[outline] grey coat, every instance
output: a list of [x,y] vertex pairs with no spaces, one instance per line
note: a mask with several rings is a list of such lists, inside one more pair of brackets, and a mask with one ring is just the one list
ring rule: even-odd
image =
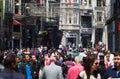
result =
[[44,67],[42,72],[41,79],[63,79],[62,72],[62,68],[61,67],[54,64],[49,64],[51,65],[47,66]]

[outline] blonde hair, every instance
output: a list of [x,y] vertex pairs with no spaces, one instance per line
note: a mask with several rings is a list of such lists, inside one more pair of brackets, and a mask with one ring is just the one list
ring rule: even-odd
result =
[[75,62],[78,63],[79,63],[83,60],[82,59],[80,56],[76,56],[75,58]]

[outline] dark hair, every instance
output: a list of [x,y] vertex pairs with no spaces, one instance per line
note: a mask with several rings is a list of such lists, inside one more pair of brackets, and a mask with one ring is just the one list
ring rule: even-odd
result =
[[4,66],[7,68],[12,68],[12,63],[15,63],[15,59],[18,58],[14,55],[16,54],[11,54],[13,53],[9,54],[8,54],[4,60]]
[[22,58],[24,59],[26,55],[30,56],[32,55],[26,54],[22,54]]
[[92,73],[91,72],[92,68],[91,67],[96,59],[97,59],[97,56],[94,54],[90,54],[89,56],[85,57],[84,61],[84,65],[85,71],[87,75],[87,79],[88,79],[91,77],[89,76],[94,74]]
[[120,56],[120,51],[118,51],[114,53],[114,56]]

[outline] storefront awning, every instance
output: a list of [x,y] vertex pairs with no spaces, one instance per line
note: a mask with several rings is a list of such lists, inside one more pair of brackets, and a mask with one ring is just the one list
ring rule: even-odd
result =
[[13,25],[19,25],[22,24],[18,21],[14,19],[13,21]]

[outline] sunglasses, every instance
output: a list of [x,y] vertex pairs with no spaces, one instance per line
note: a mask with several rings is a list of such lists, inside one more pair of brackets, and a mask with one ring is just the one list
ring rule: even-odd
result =
[[98,65],[100,63],[96,62],[95,65]]

